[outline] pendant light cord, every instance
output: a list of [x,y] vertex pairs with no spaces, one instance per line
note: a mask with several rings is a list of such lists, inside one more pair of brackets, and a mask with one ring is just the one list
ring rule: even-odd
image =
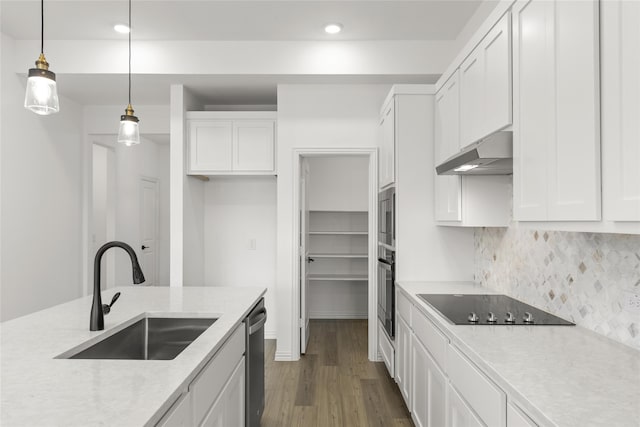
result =
[[44,0],[41,0],[41,54],[43,54],[44,36]]
[[129,23],[128,46],[129,51],[128,64],[129,68],[128,71],[128,104],[131,105],[131,35],[132,31],[131,18],[131,0],[129,0]]

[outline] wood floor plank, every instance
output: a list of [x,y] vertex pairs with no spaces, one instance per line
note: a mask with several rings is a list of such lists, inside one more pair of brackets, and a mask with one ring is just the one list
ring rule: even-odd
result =
[[306,354],[297,362],[274,362],[276,347],[274,340],[267,340],[265,351],[266,370],[265,375],[265,409],[261,422],[262,427],[302,426],[307,427],[325,427],[414,426],[395,382],[388,374],[383,362],[370,362],[367,358],[367,320],[323,320],[311,320],[309,342]]

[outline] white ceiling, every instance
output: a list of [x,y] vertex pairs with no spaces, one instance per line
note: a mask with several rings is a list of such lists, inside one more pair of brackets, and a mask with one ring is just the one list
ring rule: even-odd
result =
[[[369,41],[393,40],[454,41],[483,0],[417,0],[409,1],[349,0],[327,1],[319,0],[259,1],[237,0],[230,1],[204,0],[133,0],[133,40],[227,41],[244,40],[275,41],[311,41],[334,40]],[[276,89],[278,83],[355,83],[382,84],[405,83],[435,83],[438,75],[306,75],[233,75],[133,75],[133,105],[168,104],[170,84],[183,84],[201,97],[204,104],[276,104]],[[113,24],[127,22],[127,0],[48,0],[44,2],[45,12],[45,40],[126,40],[127,36],[114,32]],[[127,82],[125,74],[67,74],[59,73],[58,78],[59,93],[84,105],[116,105],[125,103]],[[40,24],[40,0],[0,0],[0,31],[18,40],[34,40],[39,38]],[[324,34],[323,27],[331,21],[344,24],[344,31],[335,37]]]
[[[482,0],[349,1],[314,1],[302,0],[276,1],[160,0],[132,1],[133,38],[137,40],[280,40],[295,41],[318,40],[454,40]],[[126,35],[116,33],[113,29],[114,24],[127,22],[127,2],[122,0],[114,1],[90,0],[46,0],[45,5],[45,37],[51,40],[82,40],[125,39]],[[1,31],[17,39],[38,39],[40,28],[40,2],[36,0],[1,0]],[[330,21],[344,24],[344,31],[335,37],[325,34],[323,28]]]

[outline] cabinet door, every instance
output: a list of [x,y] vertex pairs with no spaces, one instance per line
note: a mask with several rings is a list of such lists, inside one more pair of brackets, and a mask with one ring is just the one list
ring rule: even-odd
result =
[[514,212],[517,220],[564,221],[600,220],[600,176],[598,38],[598,6],[596,1],[573,2],[538,0],[519,0],[513,7],[514,70]]
[[507,12],[485,37],[481,43],[484,71],[484,90],[483,94],[484,102],[481,109],[484,113],[482,120],[482,136],[490,134],[511,124],[512,120],[512,106],[511,55],[511,30],[510,13]]
[[549,170],[547,175],[549,184],[549,221],[601,220],[600,133],[599,79],[599,12],[597,0],[579,1],[554,0],[553,20],[555,32],[553,42],[555,62],[555,78],[550,82],[555,94],[550,110],[555,112],[551,126],[556,132],[555,137],[550,140]]
[[262,120],[260,121],[235,121],[233,125],[234,131],[234,136],[233,167],[235,171],[274,171],[274,121]]
[[193,120],[189,122],[189,152],[190,172],[225,171],[232,171],[233,141],[233,125],[231,121],[209,120]]
[[448,427],[486,427],[469,407],[451,384],[448,384],[448,392],[447,413]]
[[394,109],[395,100],[392,100],[384,111],[383,116],[381,119],[381,133],[382,137],[381,142],[380,157],[380,187],[386,186],[395,182],[395,107]]
[[203,427],[217,427],[244,426],[245,422],[245,358],[243,357],[236,367],[232,375],[200,425]]
[[640,56],[640,1],[630,1],[612,0],[600,3],[601,11],[601,21],[602,123],[603,181],[605,218],[616,221],[640,221]]
[[396,316],[397,324],[397,332],[396,343],[397,341],[396,354],[397,359],[396,366],[396,381],[407,406],[410,412],[411,410],[411,401],[410,397],[411,383],[411,332],[407,324],[400,316]]
[[547,220],[547,148],[545,142],[554,137],[549,124],[553,116],[550,108],[553,92],[549,83],[553,77],[553,58],[550,46],[553,39],[552,2],[528,0],[521,0],[513,6],[513,34],[514,111],[514,133],[513,137],[514,147],[513,177],[514,193],[514,215],[516,220]]
[[447,409],[446,404],[447,382],[446,378],[437,366],[422,343],[413,335],[411,365],[412,363],[412,386],[411,390],[412,408],[412,417],[417,427],[436,427],[445,426],[446,414]]
[[[459,80],[457,70],[436,95],[435,136],[435,152],[436,165],[460,150],[459,95]],[[459,176],[435,175],[435,216],[437,221],[461,221],[461,181]]]
[[484,90],[484,70],[482,49],[475,49],[460,67],[460,146],[464,147],[476,141],[482,136],[483,126],[482,120],[484,105],[483,106]]

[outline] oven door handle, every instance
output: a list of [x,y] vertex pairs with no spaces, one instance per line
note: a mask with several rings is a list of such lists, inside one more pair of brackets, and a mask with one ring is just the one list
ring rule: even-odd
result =
[[382,258],[378,258],[378,262],[379,262],[388,266],[392,266],[393,264],[390,262]]

